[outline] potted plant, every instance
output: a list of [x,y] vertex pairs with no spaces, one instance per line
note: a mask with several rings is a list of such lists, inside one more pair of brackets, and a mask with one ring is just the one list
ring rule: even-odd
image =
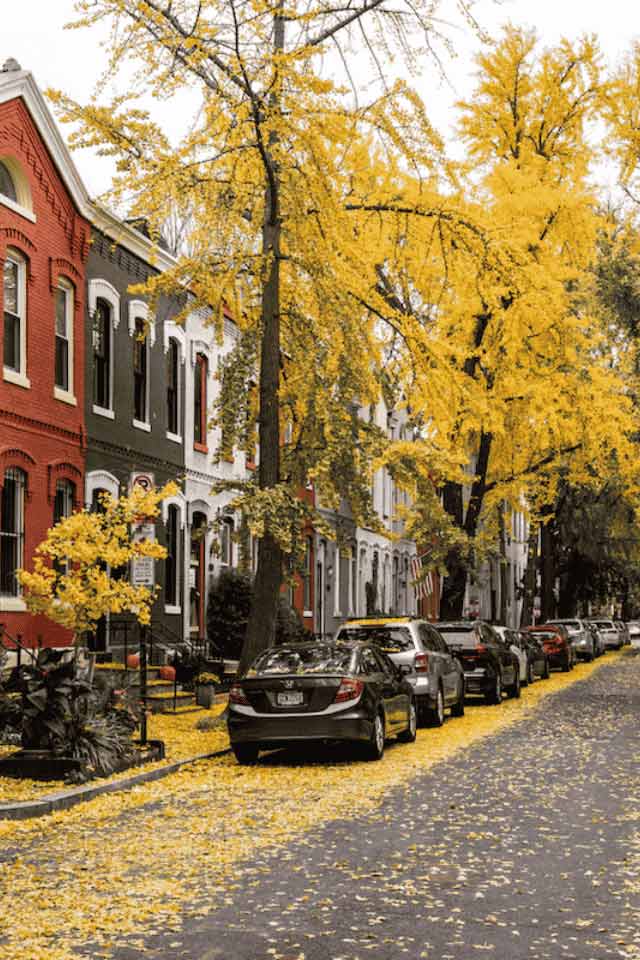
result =
[[200,672],[195,679],[195,692],[197,705],[207,709],[209,709],[214,705],[216,689],[220,682],[220,678],[215,674],[208,672]]

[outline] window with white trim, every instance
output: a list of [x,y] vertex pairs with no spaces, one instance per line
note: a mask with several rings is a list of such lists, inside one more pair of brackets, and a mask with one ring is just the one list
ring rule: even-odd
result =
[[24,544],[24,515],[26,480],[26,474],[19,468],[11,467],[5,470],[0,497],[0,597],[20,597],[20,587],[16,574],[23,564]]
[[136,318],[135,322],[133,343],[134,421],[146,424],[149,419],[148,386],[148,370],[149,366],[148,359],[149,345],[145,321],[140,318]]
[[234,523],[232,518],[224,518],[220,526],[220,561],[222,566],[229,567],[233,566],[233,537]]
[[12,373],[26,378],[26,261],[16,250],[8,249],[4,264],[3,278],[4,343],[3,348],[3,361],[5,373]]
[[10,172],[6,164],[0,162],[0,194],[3,196],[16,203],[18,202],[16,187]]
[[166,358],[166,391],[167,413],[167,432],[175,436],[181,436],[180,411],[180,359],[179,345],[176,339],[170,338]]
[[113,329],[111,305],[105,299],[98,299],[96,305],[93,328],[93,401],[96,407],[111,410],[112,349]]
[[167,555],[165,561],[165,582],[164,586],[165,596],[165,606],[174,607],[179,606],[179,580],[178,573],[180,566],[179,508],[174,504],[169,504],[167,509],[166,530],[166,542]]
[[73,314],[74,310],[73,295],[73,286],[65,279],[60,277],[55,292],[55,387],[68,394],[73,394]]

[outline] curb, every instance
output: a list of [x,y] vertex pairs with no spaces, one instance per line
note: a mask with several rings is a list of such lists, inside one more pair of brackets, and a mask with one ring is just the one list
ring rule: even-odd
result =
[[67,810],[78,804],[91,800],[98,796],[130,789],[138,784],[156,781],[172,774],[185,765],[226,755],[232,751],[229,747],[213,752],[194,756],[183,760],[175,761],[161,768],[136,774],[132,776],[108,783],[80,787],[74,790],[47,795],[37,800],[8,804],[0,804],[0,820],[23,820],[44,816],[60,810]]

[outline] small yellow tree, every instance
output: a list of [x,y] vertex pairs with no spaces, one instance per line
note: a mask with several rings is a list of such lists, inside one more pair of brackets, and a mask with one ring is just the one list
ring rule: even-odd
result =
[[73,631],[75,643],[85,631],[94,629],[99,619],[109,613],[132,612],[141,624],[148,624],[155,591],[145,586],[134,586],[125,578],[112,575],[131,561],[141,558],[163,559],[167,550],[155,541],[137,537],[135,528],[143,521],[149,522],[159,514],[161,500],[178,492],[177,484],[169,483],[161,489],[145,493],[136,489],[129,495],[115,499],[107,494],[102,498],[100,510],[93,512],[85,509],[65,518],[49,530],[45,540],[37,546],[33,572],[19,570],[18,576],[25,593],[25,601],[31,613],[39,613]]

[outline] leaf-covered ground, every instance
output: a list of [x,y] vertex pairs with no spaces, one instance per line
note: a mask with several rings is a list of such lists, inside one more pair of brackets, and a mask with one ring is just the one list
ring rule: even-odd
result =
[[[275,753],[254,768],[239,767],[230,756],[201,763],[164,780],[35,821],[0,824],[1,921],[0,960],[66,960],[79,956],[222,958],[241,960],[388,958],[401,955],[465,959],[483,950],[500,958],[573,956],[552,944],[541,952],[513,952],[515,922],[523,942],[551,943],[549,930],[537,930],[532,898],[544,896],[547,881],[536,876],[537,890],[526,889],[536,850],[543,851],[558,898],[564,859],[573,876],[566,840],[573,823],[581,825],[579,857],[599,848],[606,859],[609,834],[599,824],[600,797],[615,796],[616,810],[630,817],[637,810],[628,755],[608,770],[607,745],[621,734],[621,703],[640,678],[640,658],[608,655],[604,664],[584,665],[527,689],[521,701],[507,701],[500,707],[471,706],[463,719],[448,720],[441,730],[421,730],[415,745],[390,745],[381,763],[365,763],[324,751],[303,758]],[[580,911],[574,896],[552,932],[557,939],[569,919],[578,942],[599,941],[590,902]],[[473,890],[473,913],[459,907],[463,891]],[[593,952],[574,955],[591,960],[612,956],[594,945]],[[497,935],[503,936],[506,923],[511,953],[501,952]],[[613,700],[605,694],[612,682],[625,694]],[[570,761],[579,771],[570,782],[564,777]],[[632,939],[618,917],[618,939]],[[625,820],[628,837],[638,824]],[[498,893],[505,902],[489,907]]]
[[[165,741],[166,758],[162,761],[126,770],[95,782],[110,782],[125,779],[137,773],[165,766],[172,762],[205,753],[211,753],[229,746],[225,728],[202,731],[197,729],[198,721],[221,713],[224,709],[224,704],[219,704],[211,710],[200,710],[181,713],[156,714],[150,717],[148,723],[148,738],[153,739],[160,739]],[[0,804],[33,800],[48,794],[64,792],[67,787],[59,782],[36,781],[27,779],[18,779],[0,776]],[[17,748],[0,746],[0,756],[12,753]]]

